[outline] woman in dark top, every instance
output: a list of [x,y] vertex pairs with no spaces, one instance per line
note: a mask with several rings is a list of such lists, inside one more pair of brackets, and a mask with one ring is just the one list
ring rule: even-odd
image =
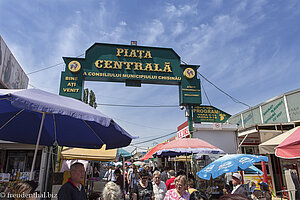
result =
[[140,178],[141,178],[139,182],[136,182],[138,183],[134,185],[133,192],[132,194],[133,200],[149,200],[153,199],[153,187],[151,182],[148,182],[149,174],[146,170],[142,170],[140,173]]
[[120,186],[121,191],[123,191],[123,187],[124,189],[123,184],[123,180],[124,180],[122,175],[120,169],[116,169],[114,173],[116,179],[115,183]]

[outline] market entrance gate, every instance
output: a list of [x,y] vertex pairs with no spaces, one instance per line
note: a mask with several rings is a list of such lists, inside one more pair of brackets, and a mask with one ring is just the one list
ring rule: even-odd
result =
[[186,107],[189,113],[189,119],[192,120],[192,105],[201,105],[201,94],[200,79],[198,79],[196,73],[199,66],[193,65],[181,65],[181,60],[178,54],[172,48],[149,47],[143,46],[125,45],[96,43],[86,50],[85,58],[67,57],[62,57],[66,65],[65,70],[61,74],[60,90],[59,94],[81,100],[83,95],[84,81],[125,82],[126,86],[133,86],[140,87],[142,83],[169,85],[179,85],[179,104]]

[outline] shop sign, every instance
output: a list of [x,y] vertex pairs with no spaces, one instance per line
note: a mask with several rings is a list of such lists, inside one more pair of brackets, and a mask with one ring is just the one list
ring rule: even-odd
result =
[[221,123],[225,123],[227,120],[231,115],[230,115],[227,113],[212,106],[194,106],[193,111],[193,118],[194,122],[210,122]]
[[262,106],[262,111],[264,123],[268,124],[269,123],[274,123],[287,122],[287,117],[283,98],[281,98],[266,104]]
[[289,95],[286,96],[288,108],[289,113],[290,117],[291,122],[292,121],[295,121],[300,120],[300,106],[299,101],[300,97],[300,93],[298,93],[300,92]]
[[187,125],[186,127],[178,131],[177,132],[177,136],[178,140],[179,138],[183,138],[189,135],[190,135],[189,128]]
[[29,79],[16,59],[13,54],[10,50],[1,36],[0,37],[0,81],[4,87],[8,88],[9,89],[25,89],[28,87]]
[[188,121],[187,121],[183,123],[177,127],[177,139],[186,137],[190,135],[189,129],[189,125]]
[[189,65],[180,65],[181,61],[180,58],[174,50],[170,48],[147,47],[143,46],[119,45],[114,44],[94,43],[86,52],[85,58],[63,57],[66,66],[65,71],[61,73],[60,95],[72,97],[78,99],[82,99],[83,81],[90,81],[123,82],[125,82],[127,86],[141,86],[141,83],[172,85],[180,85],[180,104],[201,104],[201,96],[200,79],[197,78],[196,73],[199,66]]

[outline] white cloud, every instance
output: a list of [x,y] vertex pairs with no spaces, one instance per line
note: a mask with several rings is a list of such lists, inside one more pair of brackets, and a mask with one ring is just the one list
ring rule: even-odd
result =
[[72,24],[72,25],[63,29],[58,33],[57,48],[56,52],[61,55],[76,55],[77,52],[78,54],[78,50],[76,47],[80,38],[82,30],[78,24]]
[[158,19],[154,19],[151,23],[145,25],[143,31],[143,36],[142,40],[144,44],[148,45],[152,45],[156,43],[157,42],[159,38],[165,32],[163,23],[159,20]]
[[119,23],[120,24],[118,25],[125,26],[127,25],[126,21],[122,21]]
[[212,5],[217,8],[220,8],[222,5],[223,4],[223,0],[212,0]]
[[174,4],[168,3],[167,2],[165,9],[166,13],[169,18],[173,18],[175,17],[177,18],[182,17],[186,15],[197,14],[196,5],[187,5],[189,4],[182,5],[178,5],[177,8]]
[[181,45],[190,46],[190,48],[186,48],[184,54],[188,56],[186,56],[187,61],[191,61],[195,59],[199,60],[197,55],[205,54],[206,55],[213,55],[217,48],[223,50],[227,43],[240,36],[246,30],[247,26],[241,23],[237,17],[231,17],[227,15],[217,15],[213,20],[213,24],[201,24],[198,28],[194,28],[187,34],[186,38]]
[[175,36],[179,35],[183,33],[185,28],[184,25],[184,23],[182,22],[177,22],[175,28],[171,31],[174,33],[171,33]]
[[171,14],[176,12],[176,8],[175,5],[168,3],[166,6],[166,11],[167,13],[171,13]]

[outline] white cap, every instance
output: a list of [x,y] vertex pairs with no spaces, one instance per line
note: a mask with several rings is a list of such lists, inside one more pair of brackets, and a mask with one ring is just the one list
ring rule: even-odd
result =
[[232,177],[237,178],[235,179],[241,180],[242,177],[241,176],[239,173],[233,173]]

